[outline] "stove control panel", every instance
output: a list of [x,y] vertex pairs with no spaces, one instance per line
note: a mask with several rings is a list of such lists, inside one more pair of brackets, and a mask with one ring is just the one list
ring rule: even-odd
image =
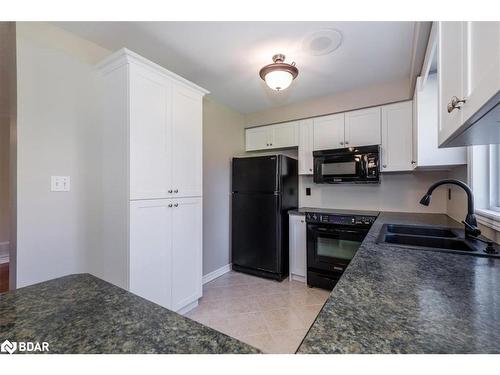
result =
[[346,215],[325,214],[319,213],[311,213],[307,212],[306,215],[306,221],[310,223],[317,223],[339,225],[372,225],[377,218],[374,216]]

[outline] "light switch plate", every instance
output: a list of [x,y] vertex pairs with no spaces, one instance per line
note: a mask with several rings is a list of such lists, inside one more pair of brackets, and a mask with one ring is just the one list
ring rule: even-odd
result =
[[70,191],[70,176],[51,176],[51,191],[56,192],[66,192]]

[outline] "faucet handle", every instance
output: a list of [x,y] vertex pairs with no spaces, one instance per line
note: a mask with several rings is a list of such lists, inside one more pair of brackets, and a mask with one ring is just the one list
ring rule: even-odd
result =
[[[466,228],[466,229],[470,230],[468,234],[474,237],[481,235],[481,233],[480,229],[470,224],[465,221],[462,221],[462,224],[464,224]],[[465,231],[467,232],[467,230]]]

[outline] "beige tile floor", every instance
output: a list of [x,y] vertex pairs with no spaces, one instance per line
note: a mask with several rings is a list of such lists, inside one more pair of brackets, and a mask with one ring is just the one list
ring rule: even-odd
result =
[[321,289],[309,288],[303,283],[295,281],[289,281],[277,282],[232,271],[204,285],[203,296],[200,300],[199,306],[185,315],[190,318],[258,348],[266,353],[294,353],[318,314],[330,293]]

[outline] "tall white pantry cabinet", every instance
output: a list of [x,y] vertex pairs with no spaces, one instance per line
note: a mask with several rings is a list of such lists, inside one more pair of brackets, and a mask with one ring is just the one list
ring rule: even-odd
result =
[[103,228],[102,233],[104,247],[95,262],[97,275],[108,281],[160,305],[178,312],[184,312],[196,306],[202,294],[202,100],[207,91],[158,65],[126,49],[121,49],[98,65],[102,80],[104,121],[103,126]]

